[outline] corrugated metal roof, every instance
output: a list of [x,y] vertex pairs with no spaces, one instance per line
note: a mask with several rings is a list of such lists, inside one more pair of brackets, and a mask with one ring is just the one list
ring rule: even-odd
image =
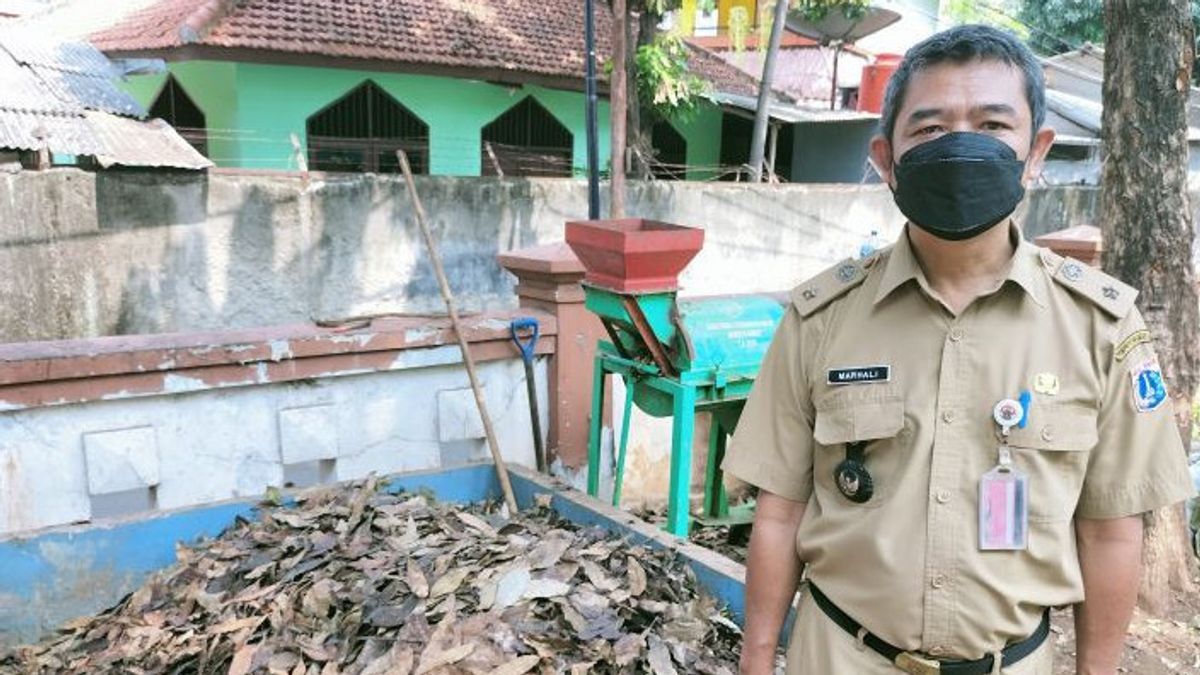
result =
[[93,155],[106,150],[105,146],[93,136],[93,132],[83,115],[61,115],[0,109],[0,147],[33,151],[45,146],[54,153],[77,155]]
[[143,118],[147,115],[145,109],[128,94],[116,87],[108,76],[99,77],[92,75],[37,66],[29,66],[29,70],[33,71],[44,85],[46,92],[63,101],[73,101],[77,103],[77,109],[101,110],[130,117]]
[[41,81],[33,71],[20,65],[5,52],[0,49],[0,81],[3,85],[0,89],[0,108],[4,109],[31,112],[67,113],[82,108],[56,96],[47,95],[43,88]]
[[201,169],[213,166],[163,120],[139,121],[145,114],[144,108],[113,84],[118,72],[99,51],[84,43],[58,43],[5,29],[0,34],[0,147],[34,151],[45,148],[56,154],[95,157],[101,165],[145,166]]
[[0,32],[0,45],[22,64],[39,66],[96,77],[111,77],[116,75],[106,57],[92,46],[83,42],[57,42],[33,36],[27,32],[7,29]]
[[104,146],[104,150],[95,154],[97,160],[104,168],[113,165],[166,167],[186,169],[202,169],[212,167],[213,163],[201,155],[169,125],[161,119],[141,121],[100,112],[88,112],[84,115],[96,139]]
[[[835,110],[807,108],[775,101],[769,104],[768,113],[772,119],[786,123],[811,123],[860,121],[864,122],[878,120],[880,115],[873,113],[850,110]],[[729,106],[752,112],[758,109],[757,97],[739,95],[722,92],[711,92],[706,96],[716,104]]]

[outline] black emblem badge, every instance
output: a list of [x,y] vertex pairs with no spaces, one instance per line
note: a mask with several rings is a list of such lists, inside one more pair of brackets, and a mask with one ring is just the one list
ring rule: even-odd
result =
[[846,444],[846,458],[838,464],[834,471],[834,481],[842,495],[854,503],[864,503],[870,500],[873,495],[873,480],[865,465],[864,451],[865,443],[859,442]]

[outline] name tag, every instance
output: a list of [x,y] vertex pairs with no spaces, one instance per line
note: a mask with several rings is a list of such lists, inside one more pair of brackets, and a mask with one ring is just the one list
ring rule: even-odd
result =
[[890,366],[882,365],[880,366],[873,366],[850,368],[831,369],[827,371],[827,385],[841,385],[886,382],[890,381]]

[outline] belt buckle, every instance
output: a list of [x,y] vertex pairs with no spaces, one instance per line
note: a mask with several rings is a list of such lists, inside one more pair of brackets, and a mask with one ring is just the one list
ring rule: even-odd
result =
[[938,675],[940,672],[940,662],[936,660],[925,658],[919,655],[909,652],[902,652],[896,656],[894,662],[896,666],[905,672],[911,675]]

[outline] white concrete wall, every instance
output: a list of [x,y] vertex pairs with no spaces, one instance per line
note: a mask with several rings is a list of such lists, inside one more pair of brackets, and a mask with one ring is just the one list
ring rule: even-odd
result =
[[[407,351],[406,365],[396,371],[322,378],[293,383],[238,387],[0,413],[0,535],[93,519],[99,507],[111,515],[123,509],[134,510],[147,499],[154,508],[171,509],[238,497],[263,495],[268,486],[283,486],[287,469],[306,462],[327,462],[325,480],[357,479],[373,472],[380,474],[436,468],[491,458],[457,346]],[[478,364],[489,408],[505,460],[533,468],[535,461],[523,363],[517,359]],[[542,430],[548,429],[546,358],[535,363]]]

